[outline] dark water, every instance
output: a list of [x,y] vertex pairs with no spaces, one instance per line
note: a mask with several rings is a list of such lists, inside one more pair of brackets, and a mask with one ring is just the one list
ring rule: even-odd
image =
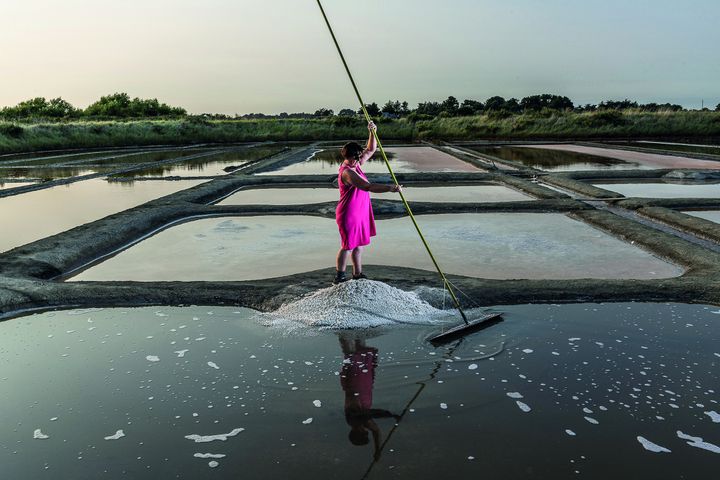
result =
[[[716,307],[667,304],[579,304],[505,307],[506,321],[451,345],[435,349],[423,340],[433,329],[421,326],[364,332],[317,332],[309,336],[257,324],[246,309],[201,307],[86,310],[39,314],[0,323],[0,402],[0,475],[7,479],[194,478],[470,478],[605,479],[714,478],[720,465],[720,454],[688,445],[677,430],[720,446],[720,425],[704,412],[719,412],[720,312]],[[237,433],[223,441],[196,443],[185,436]],[[656,454],[642,448],[638,435],[672,451]],[[211,458],[194,458],[195,453],[223,454],[214,470],[209,465]],[[121,428],[126,436],[115,440],[103,440]],[[33,431],[39,428],[49,439],[33,439]]]
[[[143,170],[137,172],[133,172],[133,176],[179,176],[183,177],[192,176],[221,175],[226,174],[224,168],[230,166],[239,166],[251,161],[259,159],[280,152],[286,148],[281,145],[276,145],[272,146],[260,146],[252,148],[242,149],[238,151],[222,152],[216,154]],[[198,151],[192,153],[197,155]]]
[[521,163],[526,166],[543,170],[552,171],[608,170],[643,169],[639,164],[616,159],[567,151],[522,147],[469,147],[476,151],[503,159]]

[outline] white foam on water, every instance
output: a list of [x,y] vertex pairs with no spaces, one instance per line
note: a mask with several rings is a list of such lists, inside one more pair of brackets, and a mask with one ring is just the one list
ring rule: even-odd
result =
[[208,465],[211,468],[216,468],[219,464],[219,462],[213,460],[209,462]]
[[104,437],[104,440],[117,440],[125,436],[124,432],[121,428],[120,430],[117,430],[115,434],[108,436]]
[[365,280],[346,282],[316,291],[297,300],[284,304],[274,312],[267,314],[259,314],[261,320],[270,325],[288,327],[294,324],[331,329],[371,328],[381,326],[408,324],[435,324],[454,317],[452,313],[435,308],[423,300],[415,292],[407,292],[378,281]]
[[146,355],[146,360],[150,361],[151,362],[159,362],[160,360],[158,356],[152,355],[148,355],[147,357]]
[[216,369],[220,369],[220,367],[214,362],[210,361],[206,364],[212,368]]
[[714,411],[708,411],[703,413],[708,416],[709,416],[714,423],[720,423],[720,414]]
[[709,451],[713,453],[720,453],[720,446],[715,445],[704,441],[702,437],[696,437],[686,434],[679,430],[678,429],[677,435],[680,439],[687,440],[687,444],[691,446]]
[[506,395],[511,398],[515,399],[519,399],[523,398],[523,395],[518,392],[507,392]]
[[526,413],[530,412],[531,411],[531,407],[526,404],[525,403],[518,400],[517,399],[516,403],[520,410]]
[[226,441],[228,437],[233,437],[240,433],[240,432],[244,431],[244,428],[234,428],[231,432],[224,434],[220,434],[203,436],[196,434],[186,435],[185,438],[191,440],[192,440],[196,443],[205,443],[215,441],[217,440],[222,441]]
[[185,355],[189,350],[190,349],[184,349],[182,350],[174,351],[178,358],[183,358]]
[[314,418],[310,417],[305,420],[302,421],[302,424],[307,425],[312,423],[313,419]]
[[50,437],[49,436],[45,434],[38,428],[39,429],[35,429],[33,433],[33,439],[47,439]]
[[314,406],[318,408],[322,407],[322,402],[319,400],[314,400],[313,403]]
[[196,453],[193,456],[196,458],[206,459],[211,458],[219,459],[224,458],[227,456],[224,454],[204,453]]
[[646,450],[656,453],[671,453],[671,450],[656,444],[648,440],[641,436],[637,436],[637,439]]

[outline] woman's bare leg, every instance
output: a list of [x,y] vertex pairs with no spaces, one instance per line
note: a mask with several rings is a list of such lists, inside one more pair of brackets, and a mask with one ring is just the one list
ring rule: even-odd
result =
[[362,272],[362,253],[365,247],[359,246],[352,250],[353,275],[356,276],[360,275]]
[[349,255],[350,257],[351,250],[346,250],[340,249],[338,252],[336,262],[336,268],[338,272],[345,272],[347,266]]

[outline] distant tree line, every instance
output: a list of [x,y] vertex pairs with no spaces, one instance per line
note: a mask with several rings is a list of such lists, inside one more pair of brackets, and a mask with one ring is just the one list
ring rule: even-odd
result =
[[161,117],[175,117],[187,115],[186,109],[179,107],[172,107],[155,99],[148,99],[132,98],[126,93],[117,93],[104,96],[84,109],[79,109],[60,97],[49,100],[39,97],[21,102],[13,107],[5,107],[0,110],[0,117],[7,119],[53,118],[60,119],[103,118],[138,118]]
[[[681,105],[666,103],[662,104],[652,103],[642,104],[629,100],[608,100],[595,104],[575,105],[568,97],[551,94],[540,94],[525,97],[519,100],[515,98],[506,99],[500,96],[493,96],[483,101],[466,99],[461,102],[453,95],[442,101],[420,102],[415,109],[411,109],[407,101],[389,100],[381,107],[375,102],[365,105],[368,112],[373,118],[405,118],[412,121],[435,118],[479,115],[484,114],[499,118],[525,113],[548,115],[564,112],[581,112],[637,110],[651,112],[684,110]],[[183,108],[170,106],[155,99],[132,98],[126,93],[115,93],[101,98],[84,109],[78,109],[62,98],[48,99],[39,97],[24,101],[15,106],[0,109],[0,118],[8,120],[39,119],[104,119],[171,117],[187,117],[187,111]],[[362,109],[356,110],[345,108],[336,113],[331,108],[320,108],[312,113],[282,113],[275,115],[252,113],[242,115],[204,114],[190,116],[196,119],[294,119],[328,118],[340,124],[353,123],[362,113]],[[720,103],[714,110],[720,111]]]

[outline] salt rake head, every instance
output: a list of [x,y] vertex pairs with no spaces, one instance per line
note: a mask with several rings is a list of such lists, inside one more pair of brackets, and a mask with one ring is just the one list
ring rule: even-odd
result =
[[427,339],[433,346],[438,346],[452,341],[474,332],[478,331],[501,322],[503,313],[499,312],[500,313],[494,313],[486,314],[476,318],[469,318],[467,324],[461,324],[451,328],[441,333],[432,336]]

